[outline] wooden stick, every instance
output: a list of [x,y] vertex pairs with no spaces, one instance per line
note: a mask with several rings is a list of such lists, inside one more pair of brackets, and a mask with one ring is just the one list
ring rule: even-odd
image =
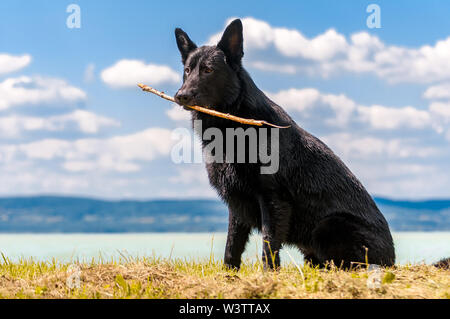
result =
[[[277,128],[288,128],[291,126],[280,126],[267,122],[263,120],[259,120],[249,119],[243,118],[229,114],[224,113],[207,108],[199,106],[185,106],[199,112],[205,113],[210,115],[245,124],[250,125],[261,126],[266,125],[271,126]],[[144,91],[152,93],[162,98],[172,102],[176,103],[173,97],[166,95],[166,94],[146,85],[139,83],[138,86]]]

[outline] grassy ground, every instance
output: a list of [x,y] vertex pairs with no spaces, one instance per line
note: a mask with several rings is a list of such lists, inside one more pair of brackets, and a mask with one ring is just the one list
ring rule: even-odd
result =
[[[262,270],[261,263],[245,263],[239,272],[225,270],[221,263],[210,260],[200,261],[164,260],[155,258],[145,259],[125,259],[118,261],[96,261],[80,263],[74,265],[56,262],[37,262],[30,260],[22,260],[18,262],[12,262],[3,256],[3,260],[0,264],[0,298],[446,298],[450,298],[450,270],[443,270],[427,265],[410,265],[387,268],[382,268],[379,274],[369,273],[363,265],[351,271],[345,271],[335,268],[322,270],[308,266],[288,265],[275,272]],[[369,288],[367,282],[372,278],[377,278],[382,282],[377,288]],[[79,276],[79,287],[77,288],[77,272]]]

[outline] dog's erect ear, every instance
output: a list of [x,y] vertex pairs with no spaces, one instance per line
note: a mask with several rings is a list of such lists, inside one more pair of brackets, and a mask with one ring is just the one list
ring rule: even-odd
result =
[[229,24],[224,32],[220,41],[217,45],[225,54],[228,61],[232,64],[239,65],[244,54],[243,49],[243,30],[242,23],[240,19],[236,19]]
[[184,64],[190,52],[197,48],[196,44],[195,44],[183,30],[179,28],[175,28],[175,35],[177,43],[177,45],[182,57],[182,63]]

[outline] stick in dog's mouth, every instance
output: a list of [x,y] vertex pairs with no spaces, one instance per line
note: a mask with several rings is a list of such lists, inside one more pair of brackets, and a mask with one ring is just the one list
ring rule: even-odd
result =
[[[263,120],[247,119],[213,110],[208,107],[194,106],[189,106],[185,105],[185,107],[204,113],[214,116],[237,122],[243,124],[258,126],[266,125],[277,128],[288,128],[291,126],[281,126],[270,123]],[[152,93],[162,98],[172,102],[176,103],[173,97],[170,96],[149,86],[139,83],[138,86],[144,91]]]

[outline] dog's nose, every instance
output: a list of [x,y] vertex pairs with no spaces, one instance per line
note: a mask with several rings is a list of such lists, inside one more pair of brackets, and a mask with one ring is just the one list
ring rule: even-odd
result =
[[185,105],[189,105],[192,100],[194,96],[195,95],[191,92],[185,91],[186,90],[181,90],[180,92],[179,90],[175,96],[175,99],[178,104]]

